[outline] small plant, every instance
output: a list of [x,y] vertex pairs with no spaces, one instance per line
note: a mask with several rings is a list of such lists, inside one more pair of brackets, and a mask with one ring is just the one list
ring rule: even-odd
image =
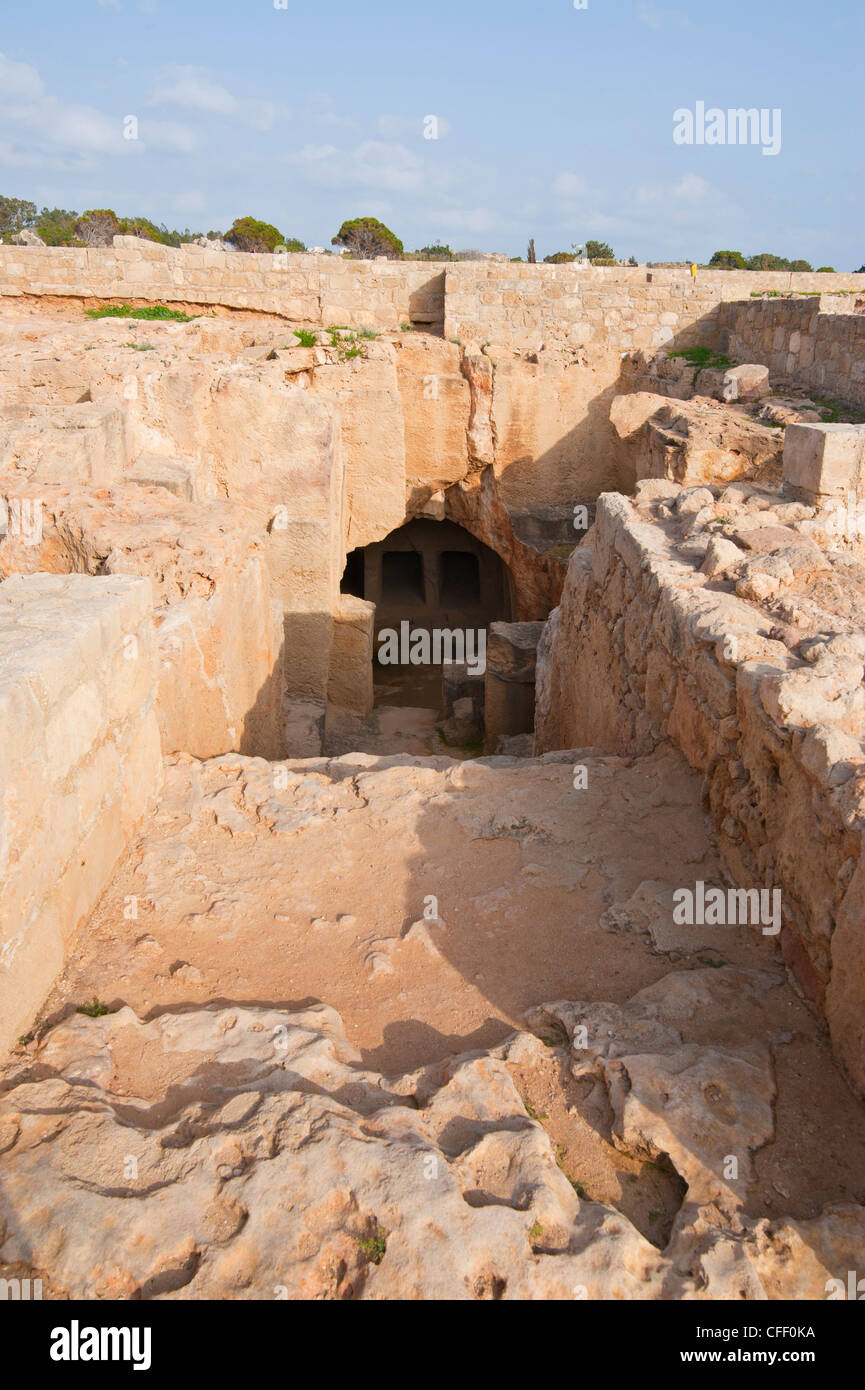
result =
[[414,326],[410,323],[403,322],[400,326],[401,331],[406,332],[410,332],[414,331]]
[[570,1183],[579,1199],[583,1201],[587,1201],[590,1200],[586,1189],[582,1183],[575,1179],[569,1179]]
[[724,968],[727,963],[722,960],[713,960],[707,957],[699,957],[698,959],[700,964],[707,968],[716,969]]
[[524,1097],[524,1106],[527,1114],[533,1121],[540,1122],[547,1118],[546,1113],[542,1113],[537,1112],[531,1101]]
[[379,1231],[374,1236],[358,1238],[357,1243],[360,1250],[368,1258],[369,1262],[377,1266],[380,1265],[386,1252],[386,1235]]
[[361,346],[357,345],[352,347],[343,349],[340,353],[340,360],[346,360],[365,356],[364,350]]
[[355,336],[351,330],[345,327],[340,326],[332,327],[327,330],[330,338],[330,346],[337,347],[344,343],[343,334],[347,334],[347,341],[354,341]]
[[91,1003],[76,1007],[76,1012],[87,1016],[91,1018],[98,1018],[116,1012],[100,1001],[95,995]]
[[147,343],[141,344],[129,341],[125,345],[126,347],[141,352],[154,351],[155,349],[153,345]]
[[663,1213],[654,1211],[648,1213],[648,1219],[650,1224],[654,1224],[661,1220]]
[[192,322],[194,317],[160,304],[145,306],[137,309],[126,303],[118,305],[106,305],[96,309],[86,309],[84,314],[93,319],[106,318],[124,318],[150,320],[184,322]]
[[703,346],[680,350],[667,355],[671,359],[684,359],[700,371],[708,369],[725,370],[732,365],[731,360],[726,356],[715,353],[713,349]]
[[812,394],[812,399],[822,418],[824,423],[862,423],[865,418],[865,413],[859,408],[831,398]]
[[299,341],[299,345],[305,348],[314,348],[317,344],[317,336],[314,332],[307,330],[295,330],[294,335]]
[[358,333],[359,337],[366,340],[373,340],[377,339],[378,335],[374,330],[367,328],[361,328]]
[[538,1241],[543,1235],[544,1228],[541,1222],[535,1222],[528,1233],[529,1237],[532,1242]]

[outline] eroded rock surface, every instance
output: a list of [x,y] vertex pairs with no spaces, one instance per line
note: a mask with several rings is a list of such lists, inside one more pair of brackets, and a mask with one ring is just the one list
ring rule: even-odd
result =
[[0,1196],[0,1259],[43,1279],[51,1295],[83,1298],[604,1299],[826,1297],[827,1282],[852,1262],[865,1234],[865,1211],[850,1205],[836,1207],[810,1223],[754,1222],[733,1214],[713,1177],[723,1148],[762,1144],[771,1128],[770,1082],[756,1059],[678,1048],[675,1029],[659,1019],[669,995],[674,1018],[704,1006],[712,984],[710,973],[668,981],[628,1007],[551,1005],[542,1015],[599,1037],[594,1063],[620,1069],[631,1093],[604,1070],[622,1142],[668,1153],[686,1172],[689,1200],[663,1253],[612,1207],[583,1198],[559,1166],[544,1126],[528,1114],[511,1074],[513,1062],[544,1048],[533,1036],[517,1035],[498,1048],[388,1079],[366,1068],[345,1038],[338,1014],[323,1005],[297,1012],[236,1007],[163,1014],[145,1024],[129,1009],[98,1019],[73,1018],[51,1031],[24,1065],[7,1067],[0,1104],[0,1134],[5,1174]]

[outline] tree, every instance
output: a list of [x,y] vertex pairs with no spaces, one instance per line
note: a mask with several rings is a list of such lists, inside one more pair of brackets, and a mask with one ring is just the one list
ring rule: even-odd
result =
[[[865,263],[855,273],[860,274],[865,274]],[[827,268],[823,268],[824,272]],[[835,273],[834,271],[831,273]]]
[[[828,266],[823,266],[818,269],[817,273],[830,273],[835,274],[836,272],[834,267]],[[856,273],[865,273],[865,266],[863,266],[860,272]]]
[[806,260],[802,259],[798,259],[793,261],[790,266],[791,271],[796,272],[812,272],[814,267]]
[[554,264],[560,264],[573,263],[577,258],[575,253],[562,251],[545,257],[543,263]]
[[76,237],[87,247],[106,247],[112,245],[113,236],[122,234],[122,225],[112,209],[94,209],[83,212],[74,225]]
[[47,246],[73,246],[77,241],[75,226],[78,216],[76,212],[56,208],[54,209],[42,208],[34,228]]
[[779,257],[771,253],[762,253],[748,258],[747,269],[755,271],[787,271],[791,269],[791,263],[785,258]]
[[535,247],[535,242],[533,238],[528,242],[527,257],[527,262],[530,264],[536,264],[537,261]]
[[377,219],[372,217],[362,217],[344,222],[338,233],[332,240],[332,244],[345,247],[360,259],[370,259],[381,256],[391,259],[401,259],[404,253],[403,244],[392,231]]
[[445,260],[450,261],[454,259],[454,253],[449,245],[435,243],[420,249],[416,254],[418,258],[433,261]]
[[24,229],[32,226],[36,218],[37,210],[35,204],[21,199],[0,196],[0,240],[6,241]]
[[739,251],[725,250],[715,251],[709,263],[710,268],[745,270],[748,268],[744,257]]
[[297,253],[305,253],[307,249],[304,243],[298,239],[294,238],[284,238],[283,244],[288,252]]
[[283,244],[282,235],[275,226],[248,216],[236,220],[225,236],[225,240],[234,246],[237,251],[259,253],[273,253],[276,247]]
[[591,261],[614,261],[615,257],[612,247],[606,243],[591,239],[586,242],[585,249],[585,255]]

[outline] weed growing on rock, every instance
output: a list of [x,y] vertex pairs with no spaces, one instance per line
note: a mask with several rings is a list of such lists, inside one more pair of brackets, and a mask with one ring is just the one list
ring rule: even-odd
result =
[[135,308],[126,303],[118,305],[105,305],[97,309],[86,309],[84,314],[93,319],[110,317],[191,323],[196,316],[191,316],[159,304]]

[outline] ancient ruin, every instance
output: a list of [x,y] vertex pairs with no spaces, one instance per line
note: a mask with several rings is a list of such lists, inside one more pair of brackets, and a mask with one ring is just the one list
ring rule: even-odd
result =
[[[0,1276],[41,1281],[45,1298],[824,1300],[863,1264],[865,1211],[865,275],[714,271],[252,254],[118,237],[104,249],[0,245],[0,868]],[[87,316],[86,309],[167,305],[176,320]]]

